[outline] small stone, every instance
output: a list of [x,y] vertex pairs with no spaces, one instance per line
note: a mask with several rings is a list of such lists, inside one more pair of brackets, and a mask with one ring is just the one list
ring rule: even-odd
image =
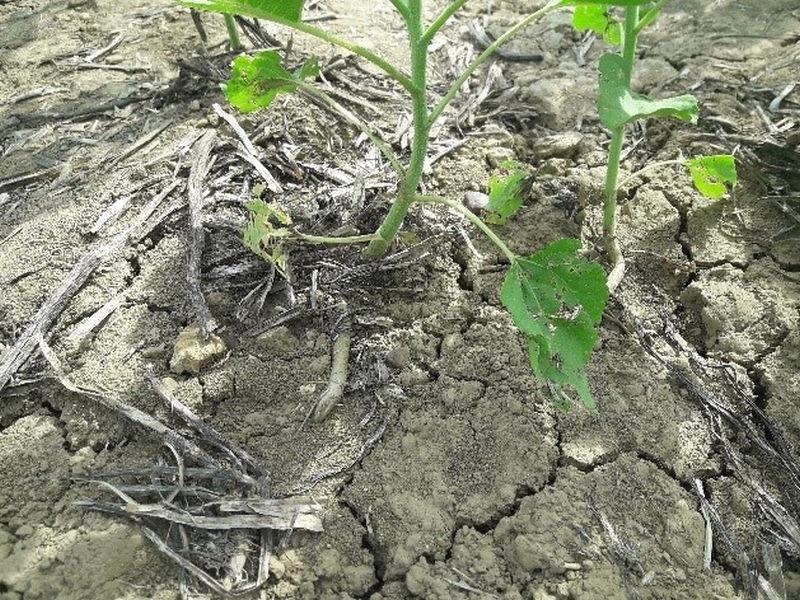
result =
[[227,350],[225,343],[221,338],[213,334],[204,339],[201,329],[195,324],[184,329],[179,335],[175,343],[173,355],[170,364],[170,369],[177,374],[189,373],[198,375],[202,369],[224,355]]
[[547,175],[559,177],[564,177],[567,173],[569,164],[566,159],[556,158],[550,158],[543,162],[539,170],[539,175]]
[[530,82],[526,82],[521,78],[517,82],[521,88],[520,99],[538,113],[539,121],[546,127],[556,130],[564,130],[572,128],[580,119],[594,111],[596,100],[596,82],[594,74],[590,74],[590,70],[573,67],[555,73],[550,78],[542,77],[541,72],[533,71]]
[[157,359],[161,357],[167,350],[164,344],[160,344],[161,345],[147,346],[141,350],[140,354],[143,358],[150,359]]
[[464,196],[464,205],[470,210],[474,212],[479,212],[484,210],[488,207],[489,201],[489,196],[483,192],[473,191],[467,191]]
[[386,360],[389,365],[398,369],[402,369],[410,362],[410,349],[405,345],[400,344],[396,346],[387,353]]
[[459,333],[449,333],[444,336],[442,340],[441,349],[442,353],[451,353],[455,351],[464,345],[463,336]]
[[18,538],[28,537],[34,533],[34,528],[30,525],[25,524],[19,527],[15,532],[15,536]]
[[534,591],[532,596],[533,600],[556,600],[555,596],[551,595],[544,589],[540,587]]
[[96,454],[90,446],[86,446],[76,451],[70,458],[69,461],[71,468],[75,471],[79,471],[84,464],[93,460],[96,456]]
[[284,564],[281,560],[274,556],[270,556],[269,561],[269,568],[270,574],[274,576],[278,580],[282,579],[286,572],[286,568]]
[[402,386],[412,386],[424,384],[430,382],[429,374],[418,367],[411,366],[403,370],[398,376],[398,383]]
[[178,391],[179,385],[177,381],[173,378],[170,377],[166,377],[161,380],[163,386],[169,393],[174,394]]
[[532,152],[535,158],[542,160],[552,158],[563,158],[572,159],[576,157],[580,152],[584,136],[576,130],[559,134],[543,137],[538,139],[533,143]]
[[496,146],[487,150],[485,157],[490,166],[494,168],[499,168],[506,162],[515,158],[515,154],[512,149],[502,146]]
[[195,99],[191,101],[189,105],[189,109],[192,111],[199,111],[201,106],[199,100]]

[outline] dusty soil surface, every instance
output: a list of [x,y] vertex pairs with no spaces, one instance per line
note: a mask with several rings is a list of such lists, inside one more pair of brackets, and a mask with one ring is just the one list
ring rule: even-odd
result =
[[[694,91],[704,112],[697,127],[651,121],[633,130],[623,168],[628,175],[646,164],[692,154],[736,151],[743,181],[732,197],[715,203],[701,198],[677,166],[651,171],[623,185],[620,228],[630,271],[606,318],[589,373],[598,411],[557,409],[547,388],[533,377],[522,340],[497,300],[503,265],[483,239],[452,215],[424,207],[413,212],[406,229],[430,243],[397,265],[357,278],[358,251],[297,248],[291,256],[301,296],[315,268],[332,311],[308,312],[253,335],[292,306],[285,287],[276,284],[259,315],[242,300],[269,277],[269,269],[240,244],[244,205],[261,177],[241,156],[234,133],[212,110],[227,63],[222,19],[204,17],[209,43],[203,48],[187,12],[163,0],[64,2],[21,0],[0,6],[0,362],[8,359],[16,340],[81,257],[125,229],[145,204],[175,180],[179,184],[128,246],[110,256],[43,333],[73,384],[102,392],[184,430],[147,381],[148,367],[187,407],[262,464],[268,495],[311,494],[321,507],[324,532],[280,533],[270,539],[270,576],[259,597],[286,598],[720,599],[746,598],[754,587],[747,570],[761,574],[783,598],[800,598],[799,542],[790,529],[800,507],[790,468],[800,457],[800,156],[797,151],[800,91],[769,107],[789,83],[800,81],[800,11],[795,0],[676,0],[642,42],[635,84],[652,95]],[[0,600],[180,598],[181,569],[142,535],[141,523],[78,508],[76,500],[113,498],[89,479],[118,472],[115,485],[154,482],[123,474],[176,463],[160,441],[90,397],[66,390],[37,351],[0,395]],[[513,155],[536,174],[525,209],[501,233],[522,254],[565,235],[582,237],[595,256],[606,136],[594,115],[597,61],[604,44],[570,31],[568,15],[553,15],[510,44],[511,53],[543,52],[543,62],[495,61],[491,83],[479,76],[435,135],[428,188],[455,197],[483,188],[495,165]],[[395,179],[356,133],[302,97],[287,97],[267,113],[238,118],[285,191],[280,198],[298,222],[321,234],[346,224],[370,232],[387,204]],[[169,368],[175,340],[196,318],[186,275],[190,240],[185,186],[197,138],[216,131],[207,191],[203,289],[226,350],[195,374]],[[334,61],[333,49],[296,37],[291,61],[317,52],[345,102],[379,127],[399,150],[407,143],[407,115],[399,93],[356,60]],[[330,0],[309,13],[339,15],[321,24],[404,62],[404,34],[388,3]],[[528,10],[529,1],[497,2],[491,15],[476,1],[433,44],[434,94],[477,48],[462,26],[477,18],[496,35]],[[341,301],[346,300],[353,324],[350,384],[342,402],[324,423],[303,422],[326,383]],[[193,563],[221,566],[230,534],[185,552]],[[720,401],[732,420],[722,420],[697,391],[701,387]],[[713,525],[711,564],[704,566],[708,522]],[[117,217],[98,222],[111,204],[127,202]],[[118,37],[121,43],[93,62],[89,57]],[[485,87],[490,92],[482,103],[467,104]],[[193,580],[191,598],[210,593]]]

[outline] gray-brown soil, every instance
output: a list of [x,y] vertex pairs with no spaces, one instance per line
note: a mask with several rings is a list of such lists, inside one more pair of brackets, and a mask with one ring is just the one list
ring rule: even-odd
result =
[[[624,172],[684,154],[738,152],[743,182],[730,199],[714,202],[701,198],[679,167],[651,171],[623,186],[619,228],[630,267],[617,303],[610,307],[589,372],[598,411],[556,409],[547,387],[533,377],[523,341],[497,300],[503,265],[476,231],[437,209],[415,209],[406,227],[419,238],[437,235],[429,252],[401,267],[320,291],[348,302],[354,320],[350,388],[326,422],[302,424],[326,383],[336,315],[308,314],[256,336],[247,336],[236,306],[269,272],[240,242],[244,202],[260,177],[237,153],[234,135],[212,110],[229,57],[203,58],[223,51],[222,19],[204,17],[212,51],[202,48],[187,12],[166,0],[16,1],[0,8],[0,364],[38,309],[84,253],[123,230],[145,203],[174,179],[182,183],[158,211],[157,224],[97,270],[45,335],[74,383],[96,389],[181,428],[147,382],[148,365],[187,406],[262,463],[274,497],[308,490],[322,507],[323,532],[276,536],[263,598],[398,599],[735,599],[747,597],[740,552],[787,598],[800,598],[797,539],[783,539],[783,578],[765,568],[761,557],[775,545],[775,527],[752,485],[755,481],[797,517],[798,501],[782,471],[741,430],[718,423],[683,380],[651,357],[625,322],[671,320],[697,360],[728,364],[752,405],[733,399],[728,406],[771,442],[785,435],[792,460],[800,458],[800,181],[800,154],[786,141],[800,132],[800,91],[791,91],[774,111],[768,105],[789,83],[800,81],[800,11],[795,0],[675,0],[642,42],[636,85],[654,96],[693,90],[704,108],[698,127],[651,121],[634,130]],[[0,396],[0,600],[178,598],[180,569],[145,539],[137,523],[75,508],[79,499],[107,497],[80,477],[174,463],[171,454],[139,428],[89,399],[66,391],[37,353]],[[606,135],[594,115],[597,61],[604,44],[573,33],[563,13],[536,25],[509,46],[511,52],[544,52],[542,63],[497,61],[492,95],[437,131],[431,155],[462,142],[432,167],[428,188],[455,197],[483,188],[497,162],[514,155],[536,174],[526,206],[501,232],[514,250],[526,254],[563,235],[582,237],[595,256]],[[261,158],[286,188],[281,200],[299,222],[327,232],[343,224],[374,227],[395,181],[357,134],[301,97],[286,97],[275,109],[239,120],[256,141]],[[208,189],[203,289],[229,351],[196,374],[170,371],[173,344],[195,317],[186,280],[189,241],[185,186],[195,141],[208,129],[219,133]],[[312,12],[338,16],[320,24],[404,62],[404,34],[388,1],[329,0]],[[342,97],[403,149],[405,112],[399,95],[356,62],[338,62],[325,75],[350,93]],[[499,1],[488,18],[477,1],[444,32],[432,55],[436,93],[475,46],[462,25],[481,18],[495,35],[525,14],[530,1]],[[356,250],[295,250],[298,274],[319,268],[323,278],[358,260]],[[715,513],[712,564],[705,568],[706,523],[694,482],[700,481]],[[263,309],[268,320],[288,308],[287,294],[278,285]],[[109,204],[130,195],[130,204],[117,219],[92,231]],[[330,59],[331,48],[296,37],[292,60],[314,51]],[[110,315],[88,334],[78,335],[86,319],[111,302]],[[119,36],[122,42],[88,69],[86,56]],[[195,549],[198,563],[222,552],[222,545]],[[719,377],[707,385],[722,398],[728,389]],[[765,435],[760,410],[776,428]],[[431,16],[445,3],[428,1]],[[743,460],[732,464],[726,444]],[[368,104],[351,102],[366,90]],[[362,181],[367,194],[352,194]]]

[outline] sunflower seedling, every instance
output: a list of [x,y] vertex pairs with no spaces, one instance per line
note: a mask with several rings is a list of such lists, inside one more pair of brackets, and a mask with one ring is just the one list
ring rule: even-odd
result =
[[584,370],[597,337],[597,329],[608,295],[605,276],[601,266],[579,257],[580,241],[562,238],[530,256],[516,255],[488,225],[501,225],[521,207],[521,185],[524,178],[515,165],[507,165],[508,176],[491,181],[488,224],[460,202],[446,197],[419,195],[431,130],[472,74],[491,57],[496,50],[537,19],[571,4],[570,0],[551,0],[508,30],[474,60],[435,103],[428,104],[433,93],[428,86],[428,54],[430,43],[442,27],[463,7],[467,0],[452,0],[430,24],[423,20],[423,0],[389,0],[404,22],[408,34],[410,74],[369,49],[301,21],[304,0],[178,0],[191,8],[248,16],[276,23],[338,46],[372,63],[407,91],[414,126],[409,158],[402,160],[376,130],[313,83],[318,71],[314,59],[292,73],[284,67],[278,54],[270,51],[238,56],[232,64],[232,75],[224,90],[228,99],[239,111],[248,112],[267,107],[279,94],[297,92],[308,94],[369,137],[396,172],[399,182],[396,197],[375,233],[344,238],[305,235],[293,229],[291,219],[275,202],[255,201],[250,204],[251,221],[244,238],[250,248],[281,270],[286,265],[282,245],[291,240],[312,243],[368,243],[363,255],[368,259],[382,258],[395,239],[411,206],[416,203],[443,204],[466,218],[489,238],[510,264],[500,298],[529,343],[531,364],[536,374],[561,389],[570,387],[587,406],[594,406]]
[[[607,2],[592,0],[572,0],[572,4],[577,5],[573,14],[573,26],[580,31],[591,30],[600,35],[609,44],[621,46],[620,53],[608,53],[601,56],[599,64],[600,80],[598,99],[598,111],[601,123],[611,131],[603,209],[603,230],[606,250],[612,263],[612,269],[608,277],[608,288],[612,291],[619,285],[625,273],[625,262],[617,236],[616,216],[619,168],[626,126],[638,120],[653,117],[670,117],[694,124],[698,121],[699,108],[697,99],[690,94],[655,100],[633,91],[631,87],[638,37],[645,28],[655,22],[667,0],[650,1],[634,0],[614,0]],[[738,181],[734,157],[730,155],[697,156],[684,161],[667,161],[650,165],[656,167],[679,163],[687,166],[698,191],[709,198],[716,199],[723,197]],[[624,7],[624,22],[617,21],[612,12],[615,7]],[[639,173],[650,168],[645,166]]]

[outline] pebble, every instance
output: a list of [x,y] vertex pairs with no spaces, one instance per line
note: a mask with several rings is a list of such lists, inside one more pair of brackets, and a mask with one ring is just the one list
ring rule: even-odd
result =
[[551,158],[566,158],[571,159],[576,157],[580,152],[584,136],[576,130],[548,136],[537,139],[532,146],[532,152],[535,158],[539,160],[543,160]]
[[499,168],[506,162],[515,158],[515,154],[512,149],[502,146],[496,146],[487,150],[485,157],[490,166],[494,168]]
[[403,344],[399,344],[389,351],[386,356],[386,362],[391,366],[398,369],[402,369],[410,362],[410,352],[409,347]]
[[463,346],[464,344],[463,336],[460,333],[456,332],[454,333],[450,333],[445,335],[442,340],[441,349],[442,353],[448,352],[452,352]]
[[470,210],[474,212],[479,212],[485,210],[489,203],[489,196],[483,192],[475,191],[467,191],[464,196],[464,205]]
[[274,556],[270,556],[269,561],[269,569],[270,575],[274,576],[278,580],[282,579],[285,574],[286,568],[283,562]]
[[299,393],[304,396],[310,396],[315,394],[317,386],[313,382],[308,384],[304,384],[299,387]]
[[28,537],[34,533],[34,529],[31,525],[23,525],[16,529],[15,536],[18,538]]
[[213,334],[204,339],[200,328],[194,324],[182,330],[175,343],[173,354],[170,363],[170,369],[177,374],[189,373],[198,375],[202,369],[224,355],[227,350],[225,342],[219,337]]

